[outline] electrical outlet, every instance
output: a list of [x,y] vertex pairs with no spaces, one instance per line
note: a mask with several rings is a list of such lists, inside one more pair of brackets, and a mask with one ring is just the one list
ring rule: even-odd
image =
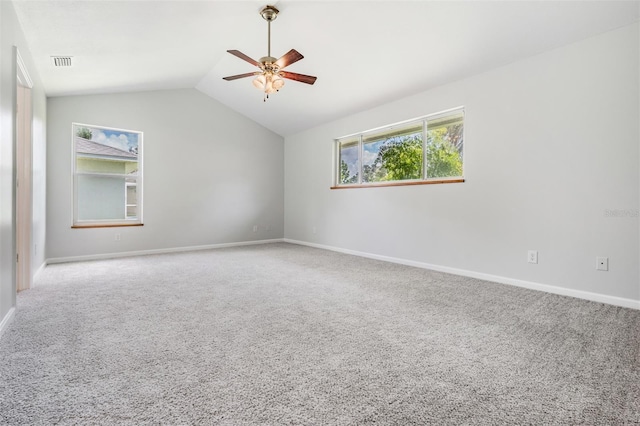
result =
[[609,261],[608,257],[597,257],[596,260],[596,270],[604,271],[608,271],[609,269]]
[[528,253],[528,262],[530,263],[537,264],[538,262],[538,252],[534,250],[529,250]]
[[115,241],[120,241],[121,239],[121,235],[120,233],[116,233],[114,237]]
[[312,228],[312,233],[315,234],[317,233],[317,229],[314,225]]
[[253,228],[253,232],[257,232],[258,230],[258,225],[254,225]]
[[271,231],[272,229],[271,225],[266,225],[266,226],[265,230],[267,231]]

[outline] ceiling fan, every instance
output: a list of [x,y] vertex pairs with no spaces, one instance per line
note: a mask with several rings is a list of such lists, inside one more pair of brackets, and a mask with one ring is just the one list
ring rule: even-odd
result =
[[229,81],[252,76],[257,76],[253,81],[253,85],[264,92],[263,102],[267,100],[269,95],[278,91],[284,86],[284,79],[288,79],[312,85],[316,82],[317,77],[285,71],[283,71],[284,68],[302,59],[304,56],[294,49],[292,49],[284,55],[278,59],[271,56],[271,36],[270,25],[277,17],[279,10],[273,6],[267,5],[260,11],[260,15],[268,22],[268,51],[267,56],[263,57],[256,61],[238,50],[227,50],[227,52],[258,67],[261,70],[242,74],[225,77],[223,79]]

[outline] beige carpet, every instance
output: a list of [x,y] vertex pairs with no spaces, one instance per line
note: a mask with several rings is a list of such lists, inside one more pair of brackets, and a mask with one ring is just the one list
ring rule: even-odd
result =
[[35,288],[19,294],[17,316],[0,341],[0,424],[136,424],[304,425],[545,424],[636,424],[640,422],[640,311],[627,309],[283,243],[197,252],[53,265],[43,271]]

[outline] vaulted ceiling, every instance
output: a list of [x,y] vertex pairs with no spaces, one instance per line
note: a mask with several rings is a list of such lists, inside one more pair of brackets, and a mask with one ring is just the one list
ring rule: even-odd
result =
[[[16,10],[47,95],[56,96],[186,88],[195,88],[277,133],[286,136],[340,117],[493,68],[638,21],[640,9],[638,1],[388,1],[317,1],[285,0],[273,2],[281,12],[272,25],[272,56],[279,57],[294,47],[306,57],[289,67],[289,71],[318,76],[314,86],[287,80],[283,89],[264,103],[262,93],[253,87],[249,78],[227,82],[222,77],[254,71],[253,66],[225,52],[235,48],[257,60],[267,54],[267,24],[258,13],[266,1],[127,1],[13,0]],[[54,67],[50,57],[56,55],[73,55],[73,67]]]

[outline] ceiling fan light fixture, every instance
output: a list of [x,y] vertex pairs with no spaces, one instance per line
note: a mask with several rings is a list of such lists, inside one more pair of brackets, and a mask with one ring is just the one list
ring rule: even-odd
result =
[[278,91],[283,87],[285,83],[283,78],[276,74],[272,79],[272,87],[277,91]]
[[225,80],[230,81],[251,76],[256,76],[252,82],[253,86],[264,92],[264,102],[270,96],[268,95],[279,91],[285,84],[284,79],[288,79],[312,85],[316,82],[316,77],[307,75],[299,74],[282,70],[286,67],[304,58],[305,57],[293,48],[279,59],[271,56],[271,32],[270,25],[272,21],[276,19],[279,12],[274,6],[268,5],[262,9],[260,13],[263,19],[267,21],[268,26],[267,49],[267,56],[262,57],[258,62],[238,50],[227,50],[227,52],[259,68],[258,72],[239,74],[222,78]]
[[272,81],[272,75],[270,74],[266,74],[266,81],[264,90],[267,95],[275,92],[277,91],[273,88]]
[[266,78],[264,74],[259,74],[253,81],[253,86],[260,90],[265,90]]
[[281,84],[281,78],[278,76],[271,73],[266,73],[266,79],[265,88],[264,90],[267,95],[270,94],[277,92],[279,89],[284,84]]

